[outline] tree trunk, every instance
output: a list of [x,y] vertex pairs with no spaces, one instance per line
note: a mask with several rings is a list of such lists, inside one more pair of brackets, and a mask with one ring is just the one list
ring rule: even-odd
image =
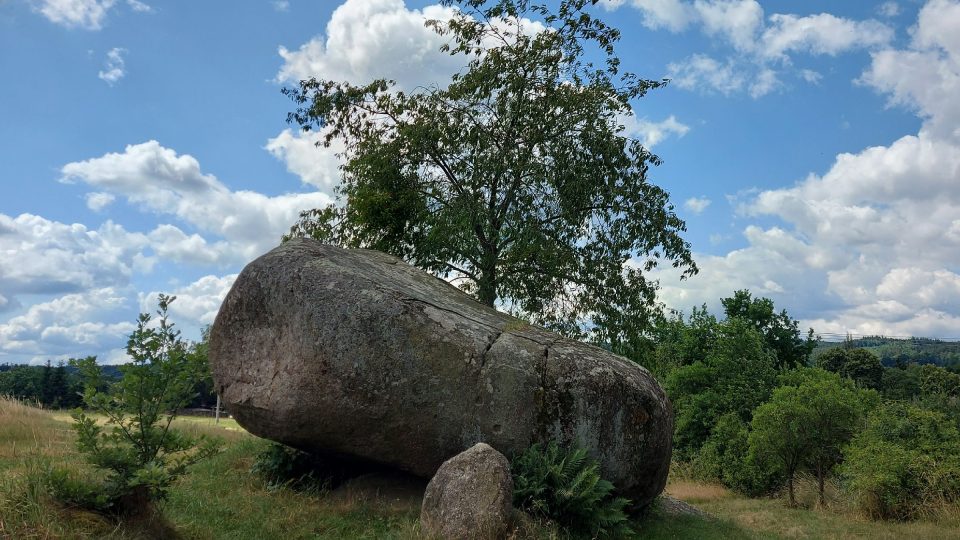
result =
[[488,279],[486,272],[484,272],[478,284],[478,300],[482,303],[493,308],[497,298],[496,289],[496,285],[491,275]]
[[821,508],[825,506],[825,496],[824,492],[825,478],[825,473],[822,467],[817,467],[818,493],[818,504]]
[[789,507],[795,507],[796,503],[794,491],[794,475],[792,473],[788,478]]
[[478,300],[482,303],[493,308],[497,297],[497,252],[491,249],[485,249],[481,263],[483,264],[479,275],[478,290]]

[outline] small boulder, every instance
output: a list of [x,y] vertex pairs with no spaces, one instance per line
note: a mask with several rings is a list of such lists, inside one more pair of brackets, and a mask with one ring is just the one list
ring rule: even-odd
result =
[[444,540],[461,539],[501,538],[506,532],[512,510],[513,483],[509,463],[505,456],[485,443],[478,443],[467,450],[445,461],[427,486],[422,505],[420,520],[423,532],[429,537],[443,538]]

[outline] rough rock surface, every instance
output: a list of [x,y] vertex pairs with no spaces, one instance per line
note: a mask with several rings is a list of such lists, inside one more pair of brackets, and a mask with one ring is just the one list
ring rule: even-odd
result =
[[482,440],[510,456],[537,442],[551,440],[582,445],[600,462],[603,475],[638,506],[646,506],[664,488],[670,460],[673,424],[671,404],[649,371],[603,349],[560,337],[482,305],[454,287],[394,257],[368,250],[347,250],[297,238],[250,262],[237,278],[220,309],[210,335],[210,360],[216,387],[235,419],[252,433],[308,451],[348,456],[385,463],[429,479],[445,460]]
[[447,540],[489,538],[500,538],[506,532],[512,510],[513,483],[509,463],[505,456],[485,443],[478,444],[444,462],[426,488],[421,510],[420,520],[423,531],[429,537],[435,537]]

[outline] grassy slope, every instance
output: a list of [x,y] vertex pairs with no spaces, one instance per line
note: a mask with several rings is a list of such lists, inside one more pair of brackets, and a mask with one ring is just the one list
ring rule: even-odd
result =
[[[180,428],[220,436],[227,441],[224,453],[198,466],[172,490],[171,498],[163,504],[163,521],[117,525],[95,515],[58,506],[28,479],[48,467],[65,467],[82,474],[94,474],[75,453],[69,415],[41,411],[0,398],[0,538],[152,538],[165,535],[184,539],[325,538],[420,538],[417,521],[423,482],[401,477],[360,478],[332,492],[318,495],[268,489],[249,472],[254,456],[265,443],[241,430],[229,419],[216,427],[210,419],[181,419]],[[643,538],[892,538],[960,538],[960,524],[931,523],[891,524],[855,520],[838,513],[786,509],[780,501],[739,498],[719,487],[687,482],[672,482],[667,490],[678,498],[687,500],[720,517],[716,520],[661,515],[657,511],[635,523]],[[556,530],[531,523],[515,534],[517,538],[557,537]]]

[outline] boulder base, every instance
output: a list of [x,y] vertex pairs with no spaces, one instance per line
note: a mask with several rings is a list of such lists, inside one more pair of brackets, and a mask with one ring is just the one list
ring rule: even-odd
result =
[[422,504],[420,520],[423,531],[427,536],[449,540],[490,539],[501,538],[508,528],[512,507],[513,483],[508,460],[500,453],[485,443],[479,443],[443,463],[427,487]]
[[653,376],[643,367],[597,347],[566,339],[482,305],[449,284],[386,254],[364,250],[347,250],[297,238],[250,262],[241,272],[224,301],[211,330],[209,355],[216,389],[237,421],[250,432],[306,451],[339,455],[388,464],[429,479],[445,460],[482,440],[511,457],[538,441],[583,445],[600,464],[603,475],[638,506],[647,505],[664,488],[670,460],[673,423],[671,404]]

